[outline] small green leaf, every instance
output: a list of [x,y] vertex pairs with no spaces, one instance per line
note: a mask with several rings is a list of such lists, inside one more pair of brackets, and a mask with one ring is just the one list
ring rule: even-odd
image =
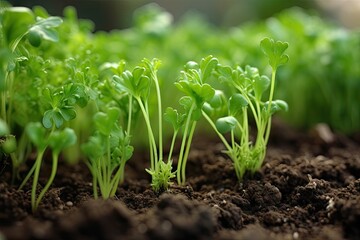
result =
[[[288,106],[286,102],[282,100],[275,100],[271,102],[270,113],[270,115],[272,115],[277,112],[280,111],[286,111],[288,110]],[[266,113],[268,110],[269,102],[266,102],[264,105],[263,111]]]
[[100,135],[96,135],[89,138],[88,142],[85,143],[81,145],[81,148],[82,152],[92,160],[94,161],[102,157],[104,153],[103,152],[104,147],[103,143],[102,138]]
[[235,117],[231,116],[225,116],[227,117],[218,118],[215,124],[217,129],[220,133],[224,134],[229,132],[235,128],[237,124],[237,121]]
[[44,114],[42,121],[44,127],[49,129],[50,128],[55,124],[56,127],[59,128],[61,127],[64,121],[64,120],[59,110],[60,109],[50,109],[52,110],[47,110]]
[[235,116],[238,114],[242,112],[242,108],[243,108],[248,106],[248,102],[245,97],[241,94],[239,93],[235,93],[237,94],[232,95],[229,100],[229,114],[233,116]]
[[58,154],[61,150],[72,145],[76,143],[77,138],[75,133],[73,129],[67,128],[64,129],[59,131],[55,131],[50,134],[49,139],[49,145],[52,149],[54,152]]
[[270,84],[270,80],[267,76],[263,75],[264,76],[259,76],[255,77],[254,82],[254,90],[255,96],[258,101],[260,101],[263,93],[269,88]]
[[36,146],[39,151],[43,151],[47,146],[48,142],[47,143],[46,129],[38,122],[30,122],[32,123],[28,123],[25,130],[31,142]]
[[61,115],[65,121],[69,121],[76,118],[76,112],[73,107],[65,107],[61,109],[60,113]]
[[4,120],[0,119],[0,136],[4,136],[10,133],[8,126]]
[[30,29],[27,35],[27,37],[31,45],[35,47],[39,47],[41,44],[41,35],[36,31]]
[[198,63],[194,61],[188,61],[184,67],[186,71],[190,70],[191,69],[198,69],[199,67]]
[[37,21],[33,26],[32,25],[28,31],[28,39],[31,44],[36,47],[40,46],[41,42],[42,39],[50,41],[57,42],[58,40],[58,35],[56,31],[52,28],[59,26],[62,22],[62,18],[56,17],[50,16],[52,17],[44,18],[40,18],[38,17]]
[[213,71],[217,66],[219,62],[218,59],[210,55],[205,58],[202,59],[200,63],[200,68],[202,75],[201,79],[201,83],[205,83],[209,78],[211,75]]
[[265,38],[261,41],[260,46],[263,51],[268,57],[270,66],[274,69],[278,68],[278,66],[287,63],[289,59],[288,55],[284,54],[285,51],[288,47],[288,43],[279,41],[276,41],[276,43],[273,39],[267,38]]
[[210,99],[209,103],[211,106],[211,107],[215,108],[219,108],[225,105],[226,105],[226,99],[224,94],[223,91],[219,90],[215,90],[215,93],[211,99]]
[[170,107],[168,107],[165,112],[164,115],[164,119],[172,124],[173,128],[176,130],[180,129],[180,128],[183,124],[185,119],[185,115],[183,114],[179,114],[176,109],[174,109]]
[[5,40],[9,47],[10,48],[13,43],[18,39],[22,37],[28,30],[29,26],[35,22],[35,17],[31,9],[24,7],[10,7],[12,8],[7,8],[3,13],[1,25],[2,25]]
[[106,113],[102,112],[99,112],[94,115],[94,119],[96,128],[100,133],[106,136],[109,136],[115,124],[118,120],[120,114],[120,110],[117,108],[109,108],[107,112]]
[[278,106],[280,110],[284,111],[288,111],[288,105],[285,101],[281,100],[277,99],[279,100],[274,100],[273,102]]

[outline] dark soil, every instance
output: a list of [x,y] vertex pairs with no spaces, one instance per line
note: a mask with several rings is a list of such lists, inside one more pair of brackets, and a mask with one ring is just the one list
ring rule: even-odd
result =
[[360,239],[360,142],[358,136],[346,137],[321,130],[316,128],[309,132],[298,132],[281,124],[275,124],[265,162],[261,170],[253,176],[247,176],[242,183],[237,180],[231,161],[221,151],[223,146],[216,140],[204,138],[195,139],[187,167],[187,186],[183,187],[173,185],[169,191],[156,195],[149,186],[149,177],[143,169],[147,166],[146,155],[137,154],[128,164],[125,183],[119,186],[115,199],[105,201],[92,199],[91,177],[87,168],[82,163],[72,166],[61,164],[54,183],[35,214],[31,214],[30,197],[30,187],[18,191],[16,186],[10,186],[10,168],[2,163],[0,169],[0,231],[5,239],[187,239],[331,239]]

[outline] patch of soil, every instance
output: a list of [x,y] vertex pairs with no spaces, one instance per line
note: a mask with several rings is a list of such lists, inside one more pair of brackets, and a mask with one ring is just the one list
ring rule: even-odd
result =
[[[16,186],[10,186],[10,166],[0,166],[0,238],[11,239],[163,239],[328,239],[360,239],[360,143],[358,137],[345,137],[338,134],[326,139],[318,129],[310,132],[299,132],[275,121],[266,158],[262,169],[253,176],[247,176],[241,183],[237,180],[232,163],[222,152],[223,147],[218,140],[202,137],[194,140],[187,167],[187,186],[182,187],[174,185],[166,192],[156,195],[149,186],[149,177],[143,169],[147,166],[146,156],[139,154],[132,159],[126,168],[126,181],[119,187],[115,199],[105,200],[93,200],[92,195],[91,177],[85,165],[81,163],[71,166],[61,164],[54,183],[35,214],[31,214],[30,197],[30,186],[25,186],[24,190],[17,190]],[[44,184],[44,179],[40,179],[40,185]]]

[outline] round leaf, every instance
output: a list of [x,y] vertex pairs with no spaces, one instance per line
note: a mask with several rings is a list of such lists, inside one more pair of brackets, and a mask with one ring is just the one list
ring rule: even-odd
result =
[[235,128],[237,124],[237,119],[232,116],[227,116],[217,119],[217,120],[215,124],[217,129],[220,133],[224,134],[229,132]]

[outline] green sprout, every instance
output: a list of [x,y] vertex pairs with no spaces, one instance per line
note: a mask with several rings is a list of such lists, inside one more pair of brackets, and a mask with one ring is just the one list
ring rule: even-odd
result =
[[23,7],[6,7],[0,9],[0,43],[1,47],[0,54],[0,118],[8,125],[10,133],[3,144],[2,152],[11,158],[13,170],[12,182],[14,182],[18,174],[18,169],[20,165],[26,158],[29,152],[29,142],[24,132],[20,134],[14,133],[15,123],[16,119],[14,119],[13,112],[16,110],[14,106],[16,103],[14,97],[17,90],[14,86],[15,84],[16,76],[20,71],[20,65],[24,62],[29,60],[29,57],[23,54],[27,41],[34,47],[39,47],[43,40],[57,42],[58,40],[58,35],[55,28],[62,24],[62,18],[52,16],[45,18],[36,15],[29,8]]
[[[28,136],[30,140],[33,144],[37,150],[37,156],[35,162],[30,170],[24,179],[19,188],[22,189],[32,175],[33,179],[31,193],[31,204],[33,213],[37,209],[42,199],[54,180],[57,171],[58,161],[59,156],[61,151],[65,148],[75,144],[76,140],[76,135],[74,131],[69,128],[65,128],[62,130],[56,130],[53,128],[50,133],[43,127],[41,123],[38,122],[34,123],[29,123],[25,129]],[[36,196],[40,172],[44,154],[48,146],[52,151],[52,168],[50,176],[41,192]]]
[[[269,59],[269,63],[272,69],[271,81],[267,76],[260,74],[257,68],[246,66],[244,70],[240,67],[233,68],[219,64],[216,71],[219,79],[227,83],[230,87],[232,95],[228,98],[227,111],[225,115],[214,119],[214,112],[221,108],[221,104],[213,104],[220,101],[213,98],[203,110],[202,114],[212,127],[225,145],[226,149],[226,154],[233,160],[236,173],[239,180],[243,179],[244,174],[248,171],[253,174],[261,167],[266,153],[266,148],[269,138],[271,127],[271,116],[276,112],[280,110],[287,110],[287,104],[283,100],[273,100],[276,70],[281,64],[285,64],[288,60],[288,56],[284,54],[289,44],[282,42],[266,38],[261,41],[260,46]],[[255,121],[257,131],[254,143],[251,140],[250,123],[251,118]],[[265,94],[269,89],[269,94],[265,102],[262,100]],[[230,141],[224,136],[230,132]],[[223,99],[218,97],[217,99]]]
[[97,187],[99,187],[101,195],[104,199],[112,197],[115,195],[118,185],[124,181],[124,171],[126,162],[130,159],[133,153],[133,148],[130,144],[130,138],[128,134],[124,132],[122,128],[119,126],[118,121],[120,114],[120,109],[111,107],[106,112],[99,112],[95,114],[93,118],[95,123],[96,132],[88,141],[82,145],[82,151],[87,155],[88,159],[87,164],[93,176],[93,187],[94,197],[98,199],[98,192]]
[[[148,134],[148,138],[150,155],[150,169],[145,170],[152,176],[152,186],[155,191],[167,190],[170,184],[170,180],[175,175],[171,172],[172,168],[172,162],[170,158],[167,163],[164,163],[163,155],[163,125],[162,120],[163,116],[161,94],[159,81],[157,77],[157,72],[161,62],[157,59],[149,60],[145,58],[140,66],[135,67],[132,72],[128,70],[123,71],[120,75],[114,75],[114,85],[120,94],[126,93],[129,97],[129,104],[131,104],[134,98],[139,107],[144,119]],[[156,108],[158,116],[158,140],[155,139],[155,134],[150,117],[151,114],[154,109],[149,106],[149,97],[153,83],[155,85],[156,101],[157,101]],[[130,126],[131,116],[128,122],[129,127]]]
[[184,108],[184,112],[180,119],[181,121],[173,119],[173,125],[175,127],[176,133],[180,126],[183,128],[182,134],[182,138],[177,168],[177,181],[179,185],[184,185],[186,181],[186,166],[193,136],[197,123],[201,116],[201,111],[205,102],[211,100],[215,93],[215,91],[207,82],[211,76],[213,71],[218,64],[218,60],[209,55],[208,57],[202,59],[200,64],[192,61],[188,62],[185,66],[185,68],[181,73],[179,81],[175,82],[176,87],[182,92],[187,94],[179,100],[179,104]]

